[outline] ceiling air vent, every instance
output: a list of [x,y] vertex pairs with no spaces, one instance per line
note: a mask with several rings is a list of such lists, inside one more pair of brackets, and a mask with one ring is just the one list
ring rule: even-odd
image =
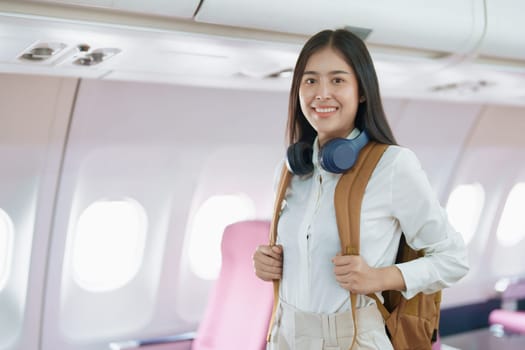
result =
[[46,61],[55,56],[64,49],[68,45],[61,43],[37,43],[25,51],[18,57],[20,60],[32,62],[41,62]]
[[86,53],[74,60],[72,64],[83,66],[91,66],[96,65],[121,52],[121,49],[111,48],[103,48],[101,49],[97,49]]

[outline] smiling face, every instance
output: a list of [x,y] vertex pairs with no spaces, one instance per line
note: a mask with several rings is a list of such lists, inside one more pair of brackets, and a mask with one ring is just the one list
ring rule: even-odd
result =
[[354,129],[356,114],[359,102],[359,88],[356,76],[352,68],[348,65],[339,52],[330,47],[326,47],[311,55],[308,60],[299,86],[299,98],[301,110],[312,127],[317,131],[320,146],[332,139],[338,137],[345,138]]

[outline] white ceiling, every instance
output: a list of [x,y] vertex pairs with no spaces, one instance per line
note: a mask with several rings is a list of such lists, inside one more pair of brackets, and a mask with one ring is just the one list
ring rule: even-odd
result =
[[[32,1],[0,1],[0,72],[72,76],[85,78],[139,81],[249,89],[289,90],[290,78],[268,78],[271,74],[293,67],[301,45],[311,33],[330,24],[330,11],[326,10],[326,2],[319,0],[302,1],[290,0],[286,7],[276,0],[261,2],[253,0],[204,0],[199,8],[198,0],[175,1],[159,0],[144,2],[137,0],[71,0],[67,1],[36,0]],[[377,68],[383,96],[416,97],[514,104],[525,104],[525,47],[518,38],[525,37],[525,24],[515,23],[512,33],[507,33],[510,21],[502,21],[512,12],[504,6],[495,7],[494,0],[471,0],[460,3],[453,1],[435,1],[432,6],[422,6],[418,0],[404,0],[393,5],[387,0],[371,0],[366,3],[349,0],[334,0],[330,9],[337,14],[338,6],[349,12],[348,16],[334,15],[335,28],[341,27],[346,20],[353,25],[373,29],[367,41]],[[89,45],[89,51],[116,47],[121,52],[96,66],[76,67],[72,62],[83,55],[77,48],[80,44]],[[43,43],[62,43],[65,48],[45,62],[24,62],[18,58],[24,52]],[[499,0],[498,4],[514,6],[512,13],[525,13],[525,3],[514,0]],[[486,9],[494,12],[493,22],[485,20]],[[443,27],[443,17],[447,17],[448,25]],[[411,11],[405,9],[412,3]]]

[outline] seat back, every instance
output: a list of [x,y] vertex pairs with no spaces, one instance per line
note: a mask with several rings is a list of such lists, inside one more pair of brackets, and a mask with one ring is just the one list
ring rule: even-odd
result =
[[273,303],[273,290],[272,283],[262,281],[256,277],[253,266],[252,255],[259,244],[267,244],[269,235],[270,221],[253,221],[236,222],[226,227],[223,235],[221,247],[222,255],[222,264],[219,276],[211,292],[206,311],[192,346],[192,350],[260,350],[266,348],[266,334]]

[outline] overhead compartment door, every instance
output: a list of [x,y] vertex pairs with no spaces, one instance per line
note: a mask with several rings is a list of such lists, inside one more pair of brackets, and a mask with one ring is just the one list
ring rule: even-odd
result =
[[525,16],[525,2],[521,0],[487,0],[487,27],[484,39],[479,51],[480,58],[496,58],[520,61],[525,69],[525,21],[523,20]]
[[92,7],[117,10],[129,12],[137,12],[143,14],[148,14],[168,16],[183,18],[191,18],[198,7],[200,0],[179,0],[175,1],[171,0],[151,0],[147,1],[137,0],[31,0],[31,2],[39,3],[40,2],[62,4],[79,6],[84,7]]
[[408,0],[393,1],[383,0],[360,1],[354,0],[333,0],[329,1],[319,0],[268,0],[264,1],[252,0],[205,0],[195,18],[198,21],[202,22],[298,34],[311,35],[323,29],[333,29],[347,26],[367,28],[372,30],[367,41],[372,44],[436,51],[446,53],[460,53],[467,52],[478,43],[481,36],[484,21],[482,0],[457,1],[451,0],[428,1]]

